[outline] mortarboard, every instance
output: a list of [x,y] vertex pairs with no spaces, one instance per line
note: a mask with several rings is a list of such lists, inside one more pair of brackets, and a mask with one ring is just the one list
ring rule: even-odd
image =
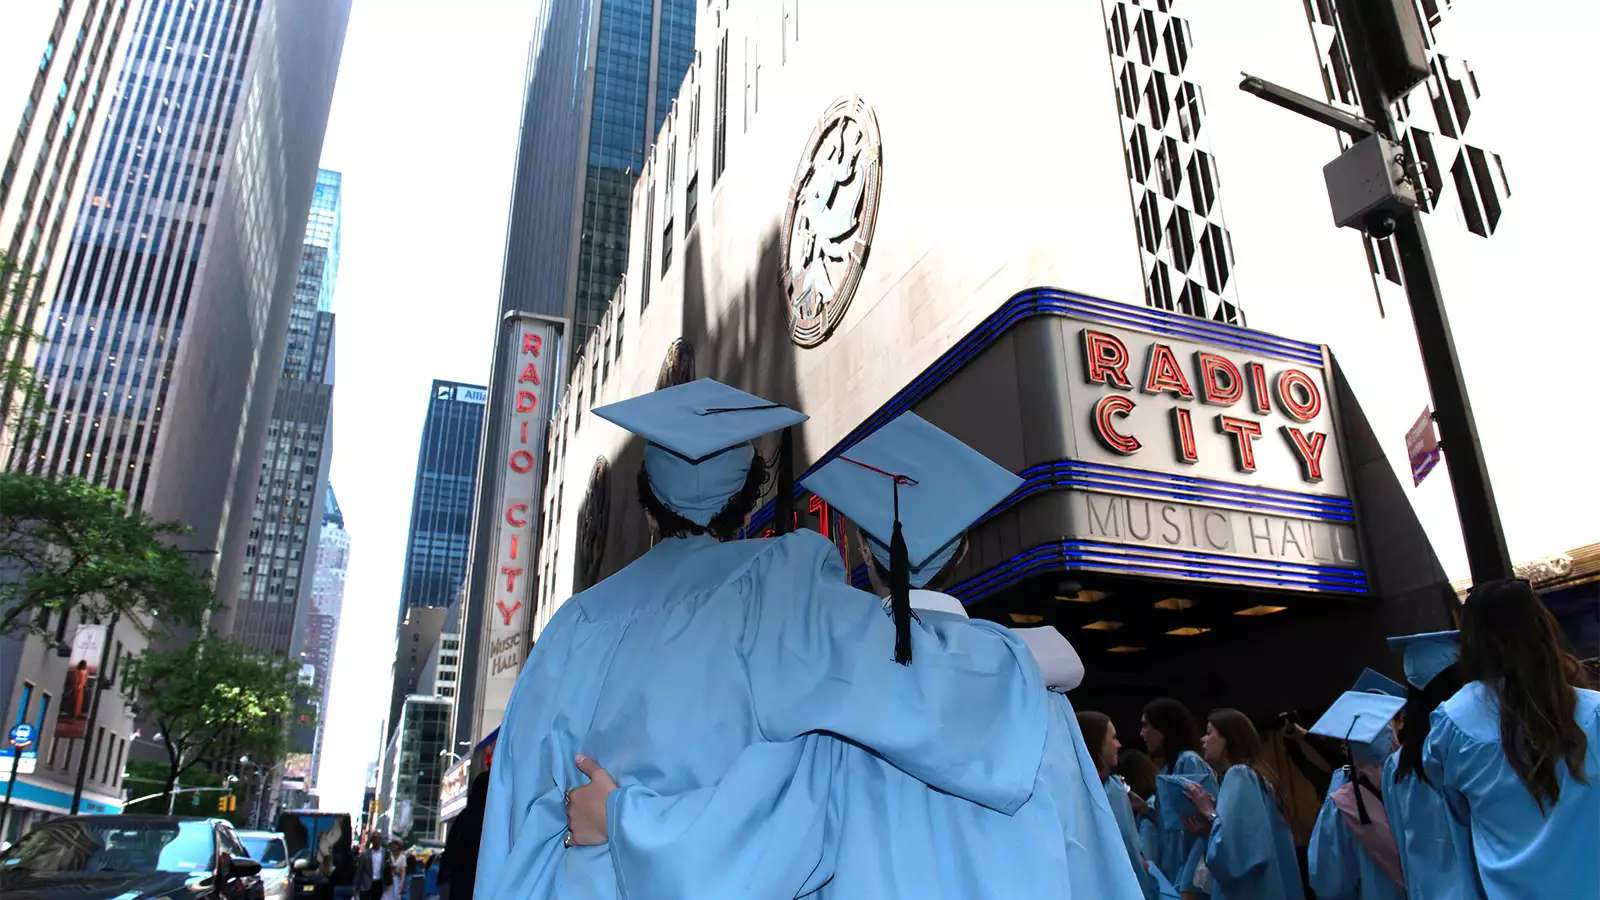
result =
[[1376,757],[1380,759],[1387,753],[1387,746],[1379,743],[1390,723],[1405,705],[1405,699],[1384,693],[1350,691],[1341,695],[1307,731],[1311,733],[1343,741],[1352,761],[1351,778],[1357,785],[1354,789],[1361,824],[1371,823],[1359,787],[1360,776],[1353,767],[1356,758],[1355,747],[1362,747],[1366,758]]
[[1452,630],[1387,638],[1390,649],[1402,654],[1406,679],[1415,689],[1422,690],[1442,671],[1458,662],[1460,651],[1459,631]]
[[807,420],[804,414],[705,377],[594,409],[595,414],[647,440],[645,467],[652,488],[663,503],[696,524],[704,527],[745,483],[754,453],[751,440]]
[[1023,480],[917,415],[907,411],[805,478],[802,484],[855,523],[876,544],[875,557],[887,548],[891,583],[891,606],[896,626],[896,662],[911,662],[909,593],[914,570],[924,584],[949,557],[965,529],[1020,486]]
[[1357,692],[1379,693],[1402,698],[1406,696],[1406,688],[1392,679],[1370,668],[1365,668],[1351,690]]

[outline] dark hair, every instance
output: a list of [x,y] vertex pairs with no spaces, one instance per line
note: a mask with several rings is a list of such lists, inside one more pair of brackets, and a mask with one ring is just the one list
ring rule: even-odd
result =
[[1464,683],[1459,665],[1453,664],[1437,673],[1422,690],[1412,686],[1408,690],[1399,736],[1401,745],[1396,770],[1396,780],[1403,779],[1414,774],[1426,783],[1431,783],[1422,768],[1421,762],[1423,747],[1430,730],[1431,714],[1438,706],[1457,692]]
[[641,465],[637,478],[640,503],[653,520],[664,538],[709,534],[721,540],[729,540],[736,536],[761,495],[767,481],[768,464],[757,454],[753,458],[744,485],[727,502],[723,508],[704,526],[694,523],[675,512],[659,499],[651,487],[646,469]]
[[1207,721],[1222,737],[1226,743],[1227,766],[1245,765],[1260,777],[1275,801],[1280,814],[1287,820],[1288,814],[1274,771],[1263,757],[1263,746],[1259,733],[1248,717],[1238,710],[1230,708],[1217,708],[1208,713]]
[[1184,751],[1199,751],[1199,730],[1192,714],[1184,704],[1173,698],[1159,698],[1148,703],[1143,710],[1143,718],[1162,735],[1162,748],[1158,751],[1151,750],[1151,756],[1164,766],[1171,766]]
[[1587,752],[1587,737],[1574,718],[1576,695],[1574,684],[1588,681],[1580,665],[1565,649],[1557,623],[1527,581],[1516,579],[1489,581],[1473,588],[1462,609],[1460,673],[1467,681],[1481,681],[1497,696],[1502,748],[1508,762],[1542,810],[1559,800],[1558,760],[1564,759],[1574,779],[1587,784],[1583,763]]
[[[1090,755],[1094,761],[1098,772],[1102,762],[1101,753],[1108,731],[1112,726],[1111,720],[1104,714],[1094,711],[1081,711],[1076,714],[1079,727]],[[1106,773],[1100,773],[1103,781]]]
[[1135,748],[1124,748],[1120,753],[1115,772],[1119,775],[1142,797],[1149,797],[1156,793],[1157,771],[1155,763],[1147,753]]

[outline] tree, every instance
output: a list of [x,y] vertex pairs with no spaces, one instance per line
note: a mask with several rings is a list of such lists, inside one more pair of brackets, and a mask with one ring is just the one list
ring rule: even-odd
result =
[[274,758],[284,750],[288,718],[303,690],[296,677],[296,667],[286,660],[260,655],[233,640],[210,635],[170,650],[149,650],[130,661],[122,687],[124,694],[141,708],[141,716],[154,723],[169,757],[163,793],[170,793],[179,779],[201,762],[215,765],[235,753],[246,753],[260,759]]
[[82,619],[100,621],[117,614],[149,636],[158,622],[171,626],[197,626],[215,601],[207,577],[197,572],[187,555],[166,541],[187,531],[181,525],[156,521],[140,510],[129,510],[125,495],[77,478],[53,479],[13,472],[0,473],[0,635],[22,626],[43,634],[47,614],[76,608]]

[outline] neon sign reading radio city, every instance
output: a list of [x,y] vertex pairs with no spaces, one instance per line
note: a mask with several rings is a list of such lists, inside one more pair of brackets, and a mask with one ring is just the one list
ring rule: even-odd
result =
[[[1113,334],[1085,327],[1081,332],[1085,376],[1091,385],[1101,384],[1130,393],[1108,393],[1095,402],[1092,411],[1093,432],[1104,447],[1123,456],[1135,456],[1144,446],[1138,434],[1125,430],[1123,421],[1140,403],[1130,394],[1165,395],[1218,408],[1208,426],[1231,440],[1234,469],[1247,474],[1257,470],[1257,441],[1263,437],[1263,423],[1250,415],[1266,416],[1276,409],[1295,424],[1280,425],[1280,434],[1298,460],[1302,480],[1313,483],[1321,482],[1328,433],[1303,426],[1316,420],[1323,411],[1324,398],[1317,378],[1295,367],[1285,368],[1269,378],[1265,365],[1251,360],[1241,365],[1218,353],[1194,351],[1187,371],[1170,345],[1156,340],[1149,345],[1142,371],[1131,371],[1133,359],[1126,341]],[[1178,463],[1193,465],[1200,461],[1196,439],[1197,411],[1177,404],[1171,408],[1170,424]]]
[[540,334],[525,330],[519,336],[517,372],[511,391],[512,402],[509,433],[502,461],[504,486],[501,504],[501,535],[494,607],[501,621],[491,628],[489,650],[491,674],[515,673],[522,657],[525,581],[533,548],[533,503],[536,496],[539,462],[535,452],[543,436],[537,430],[541,388],[540,358],[544,340]]

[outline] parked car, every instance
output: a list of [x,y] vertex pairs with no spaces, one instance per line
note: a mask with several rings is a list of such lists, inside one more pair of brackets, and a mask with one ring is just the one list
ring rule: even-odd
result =
[[287,810],[280,813],[277,824],[286,841],[291,870],[292,892],[296,900],[338,900],[352,895],[355,870],[354,832],[349,814],[316,810]]
[[290,875],[289,858],[285,836],[279,832],[261,831],[241,831],[237,834],[253,859],[262,864],[262,878],[265,900],[291,900],[293,886]]
[[0,857],[0,895],[9,900],[85,900],[197,898],[208,900],[264,900],[260,864],[250,857],[231,824],[225,820],[188,817],[127,815],[60,818],[36,826]]

